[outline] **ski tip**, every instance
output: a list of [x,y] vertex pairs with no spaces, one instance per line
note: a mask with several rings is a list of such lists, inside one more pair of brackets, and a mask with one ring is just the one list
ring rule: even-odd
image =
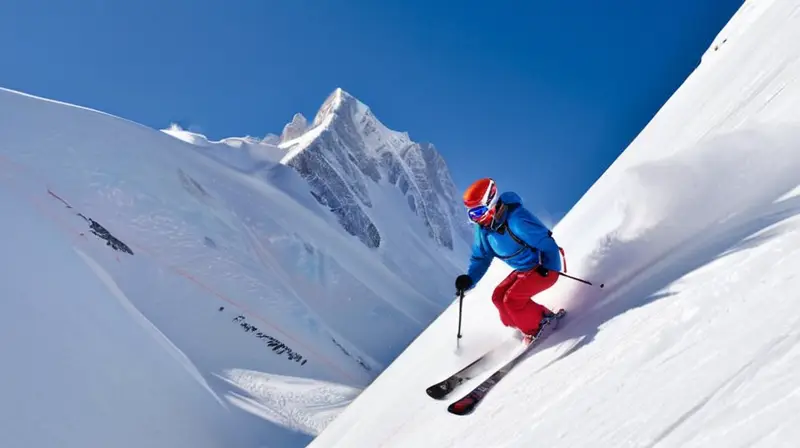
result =
[[446,386],[443,387],[439,385],[435,385],[437,386],[432,386],[426,389],[426,392],[429,397],[439,400],[443,399],[450,393],[452,389]]
[[477,401],[469,395],[457,401],[456,401],[449,405],[447,409],[449,413],[460,416],[471,414],[477,405]]

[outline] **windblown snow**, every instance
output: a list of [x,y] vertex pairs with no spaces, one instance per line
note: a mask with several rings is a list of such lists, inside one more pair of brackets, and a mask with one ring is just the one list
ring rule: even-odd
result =
[[796,297],[800,286],[800,91],[800,1],[796,0],[747,1],[710,46],[699,66],[635,140],[553,230],[566,252],[568,273],[605,285],[603,290],[563,278],[540,299],[548,306],[570,310],[560,328],[491,391],[472,414],[460,417],[446,413],[447,404],[463,396],[490,374],[490,370],[465,384],[442,402],[427,397],[425,388],[442,379],[485,350],[508,340],[489,298],[493,288],[510,270],[500,262],[494,263],[486,277],[465,299],[461,349],[456,351],[457,303],[445,312],[309,446],[314,447],[657,447],[796,447],[800,438],[800,311]]
[[[162,132],[97,111],[0,89],[0,221],[5,239],[0,275],[5,307],[0,355],[9,364],[2,375],[4,390],[0,436],[4,446],[254,446],[305,446],[443,310],[453,297],[452,279],[463,267],[469,236],[463,217],[455,217],[455,187],[440,156],[431,147],[404,140],[401,146],[372,146],[351,124],[342,106],[368,110],[362,103],[339,89],[332,95],[343,100],[324,110],[328,118],[309,125],[297,114],[279,138],[230,137],[217,142],[174,125]],[[300,155],[324,152],[337,161],[329,171],[313,172],[291,166],[286,145]],[[393,178],[375,154],[395,156],[399,175]],[[346,202],[354,214],[342,213],[336,201]],[[336,147],[322,147],[324,141],[338,142]],[[358,160],[347,145],[357,145]],[[362,224],[375,230],[361,234]]]

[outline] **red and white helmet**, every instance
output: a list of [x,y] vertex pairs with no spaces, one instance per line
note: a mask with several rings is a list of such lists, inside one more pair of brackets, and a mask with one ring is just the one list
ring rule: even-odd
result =
[[496,184],[494,180],[490,178],[484,178],[476,181],[467,188],[463,195],[464,206],[467,207],[470,220],[481,225],[486,225],[492,221],[495,213],[495,209],[499,196]]

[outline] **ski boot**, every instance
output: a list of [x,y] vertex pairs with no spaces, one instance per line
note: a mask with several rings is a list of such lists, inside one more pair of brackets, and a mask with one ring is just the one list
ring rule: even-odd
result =
[[522,341],[525,345],[529,345],[535,341],[540,335],[546,325],[550,324],[554,321],[558,319],[565,311],[563,309],[558,312],[560,313],[555,313],[547,309],[542,318],[536,331],[532,334],[522,334]]

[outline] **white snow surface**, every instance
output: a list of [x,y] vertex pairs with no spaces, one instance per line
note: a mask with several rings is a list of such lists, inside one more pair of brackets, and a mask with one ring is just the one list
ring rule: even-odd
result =
[[447,407],[491,373],[487,372],[462,386],[445,401],[433,401],[423,391],[481,353],[509,338],[490,301],[491,291],[510,269],[496,261],[483,281],[465,297],[462,346],[456,351],[457,302],[452,305],[310,444],[314,447],[797,447],[800,440],[800,276],[800,26],[800,0],[748,0],[720,33],[698,67],[635,140],[553,230],[566,252],[568,273],[605,285],[605,289],[590,287],[564,278],[538,299],[553,309],[565,307],[569,312],[561,327],[492,390],[472,415],[458,417],[445,412]]
[[42,218],[30,204],[7,188],[0,188],[0,199],[4,212],[0,217],[0,230],[4,236],[2,274],[3,312],[0,316],[0,354],[5,363],[0,375],[4,399],[0,408],[0,445],[11,447],[76,447],[99,446],[138,447],[145,441],[152,446],[215,447],[253,442],[240,436],[228,406],[207,384],[190,360],[131,305],[104,268],[70,242],[55,223]]
[[199,147],[199,151],[222,163],[244,172],[251,172],[265,169],[278,163],[285,156],[286,152],[267,140],[261,140],[251,137],[234,137],[223,139],[219,141],[210,141],[203,135],[185,130],[174,124],[167,129],[164,128],[163,132],[183,141]]
[[[452,301],[452,279],[464,268],[466,242],[453,250],[437,244],[422,219],[409,209],[403,191],[383,180],[365,185],[376,206],[369,212],[383,239],[380,248],[369,248],[342,227],[337,217],[313,197],[309,183],[295,169],[279,162],[287,155],[274,138],[230,138],[215,142],[177,126],[161,131],[97,111],[0,88],[0,248],[0,287],[3,297],[0,356],[7,364],[0,375],[3,399],[0,409],[0,446],[304,447]],[[133,254],[118,250],[121,240]]]

